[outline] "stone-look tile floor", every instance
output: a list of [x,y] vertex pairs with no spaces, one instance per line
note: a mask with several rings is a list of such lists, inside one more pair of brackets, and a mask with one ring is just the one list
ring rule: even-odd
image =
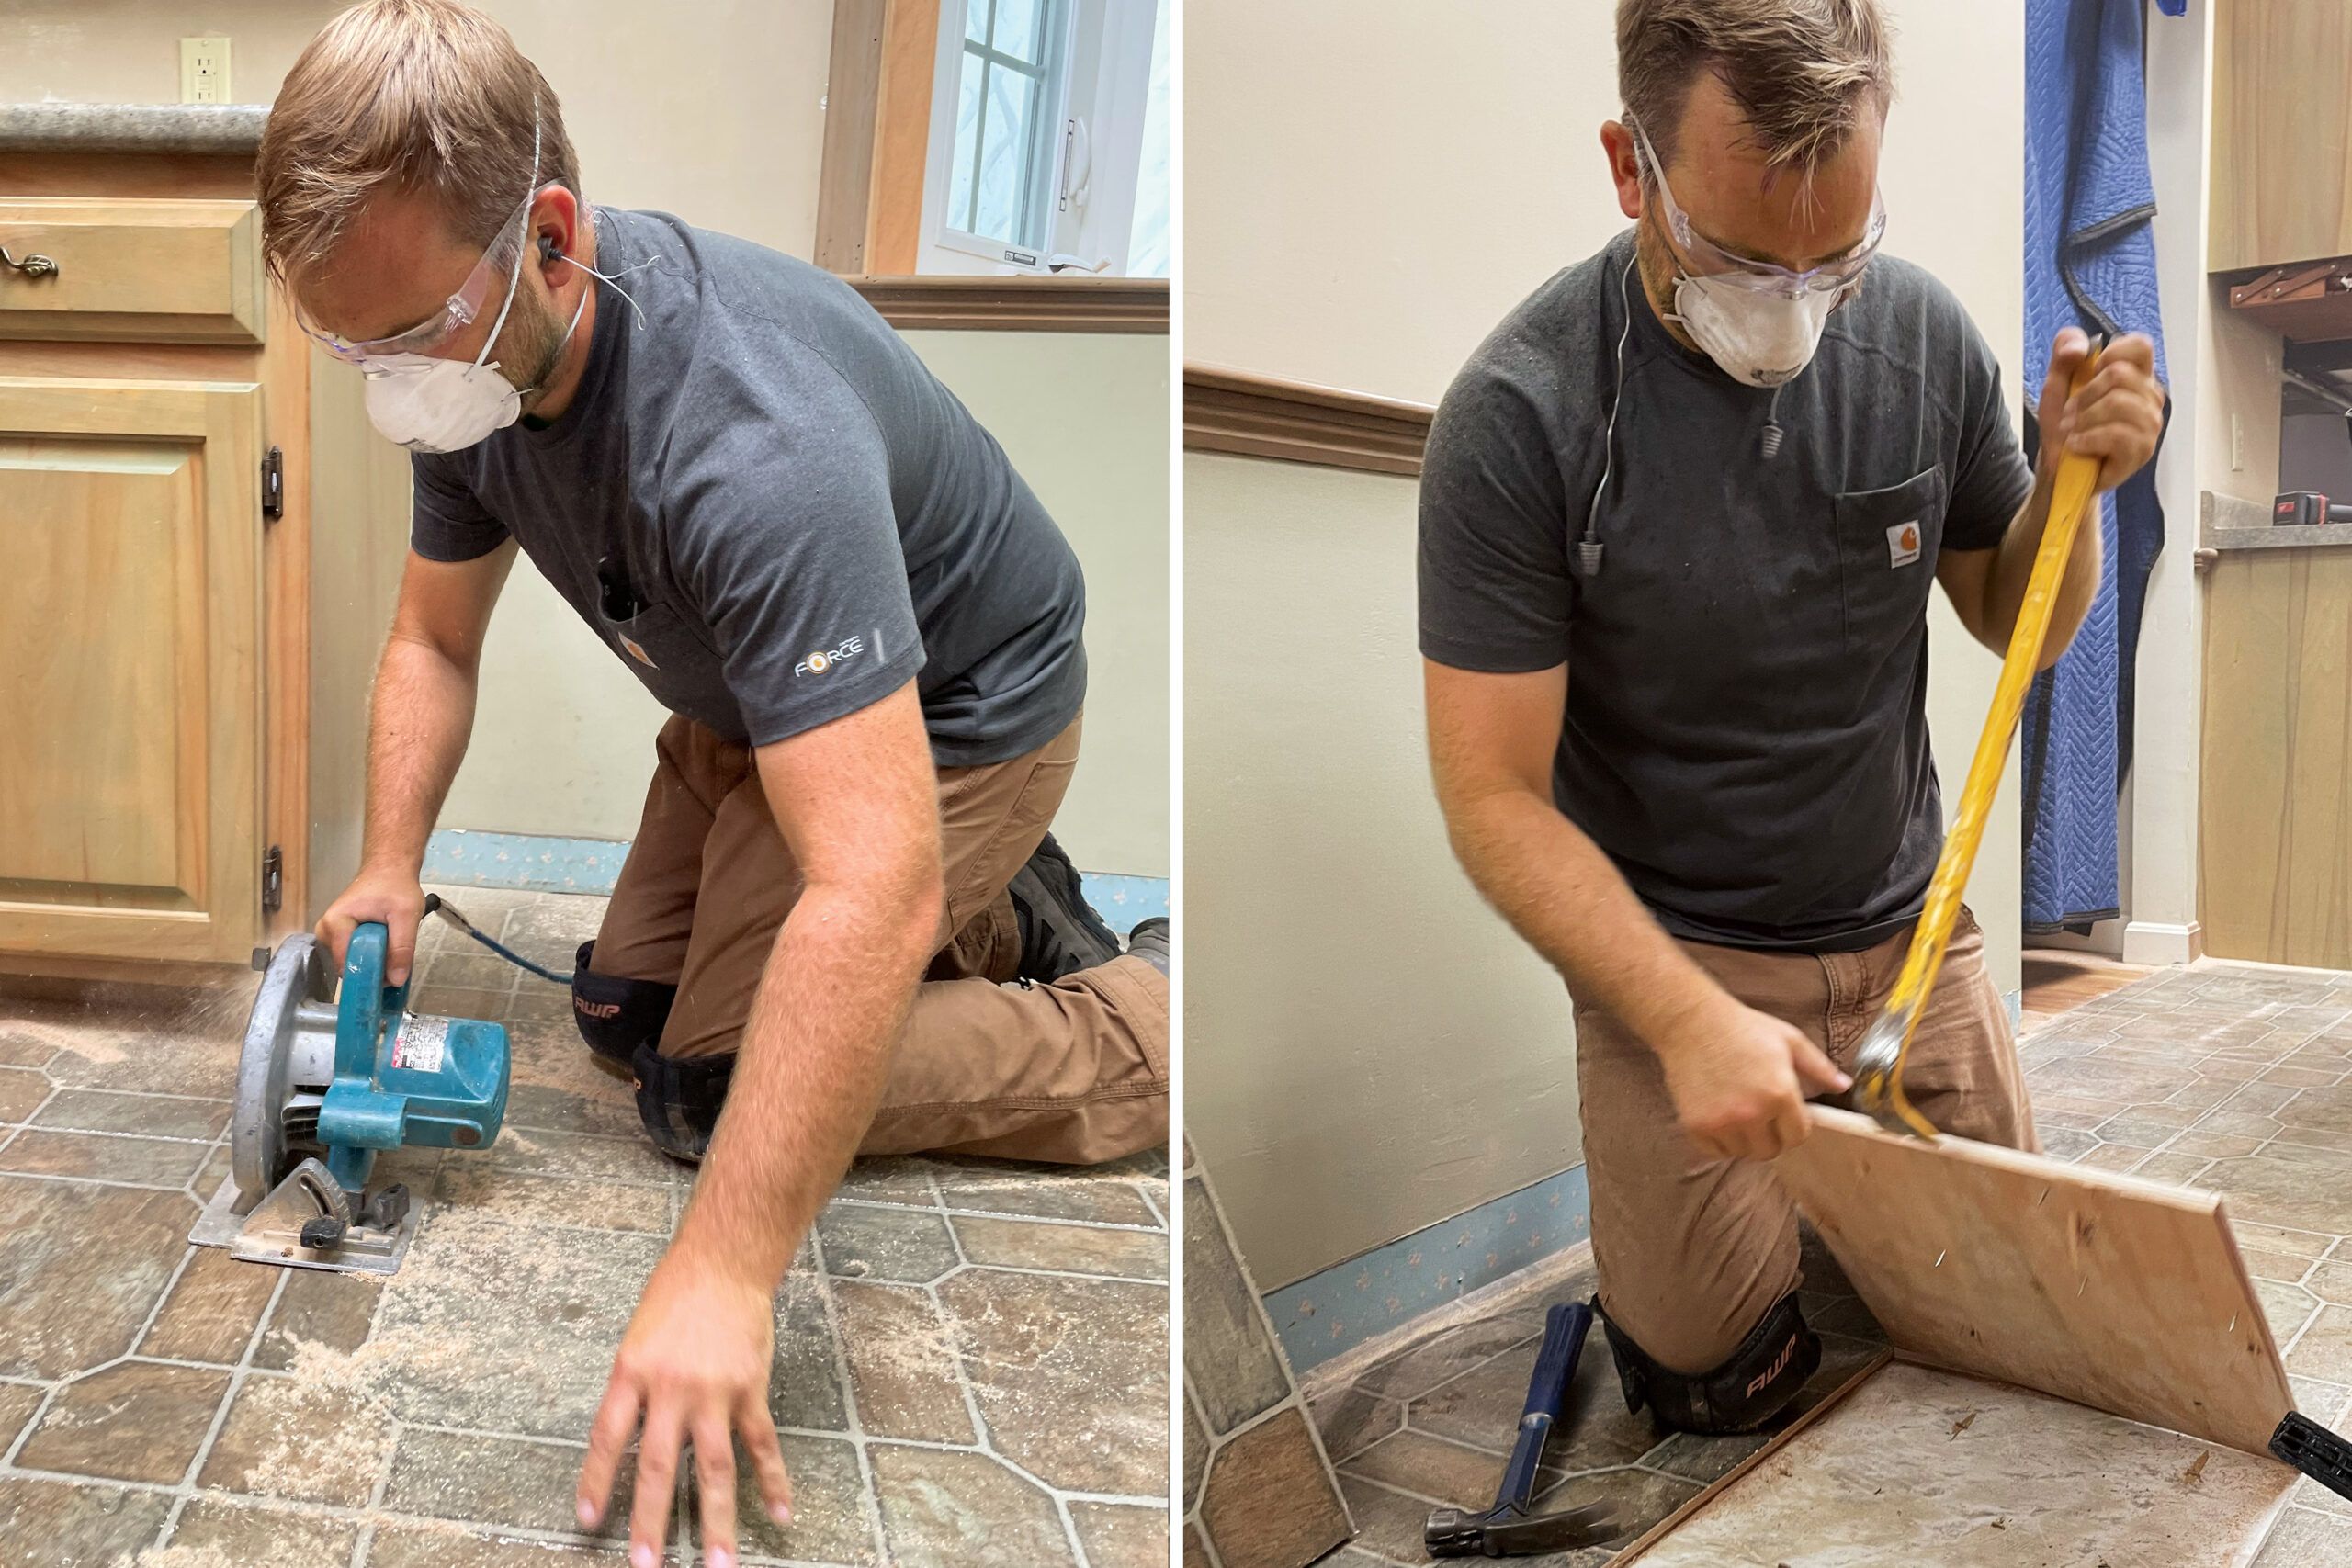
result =
[[[2352,974],[2208,964],[2163,971],[2067,1010],[2027,1035],[2019,1047],[2046,1151],[2058,1158],[2221,1191],[2280,1345],[2301,1409],[2341,1431],[2352,1421]],[[1422,1563],[1421,1522],[1433,1506],[1487,1507],[1508,1453],[1548,1303],[1590,1295],[1589,1271],[1401,1349],[1340,1389],[1318,1392],[1312,1407],[1361,1533],[1324,1562],[1338,1568]],[[1626,1414],[1601,1332],[1595,1328],[1571,1393],[1567,1422],[1548,1453],[1546,1509],[1607,1497],[1616,1505],[1623,1545],[1761,1445],[1765,1437],[1659,1438],[1646,1417]],[[1883,1336],[1826,1252],[1807,1236],[1804,1306],[1825,1341],[1825,1362],[1796,1407],[1808,1408],[1871,1356]],[[2352,1562],[2352,1503],[2303,1480],[2254,1568],[2310,1568]],[[1522,1562],[1595,1568],[1616,1552],[1604,1545]]]
[[[0,1562],[18,1568],[498,1568],[624,1563],[625,1497],[604,1536],[579,1535],[570,1509],[586,1431],[638,1292],[690,1195],[693,1172],[655,1155],[639,1132],[628,1085],[599,1069],[571,1029],[567,995],[428,921],[415,1008],[509,1022],[515,1072],[504,1132],[480,1153],[400,1151],[382,1166],[432,1201],[410,1258],[392,1280],[273,1269],[186,1246],[188,1225],[226,1169],[224,1123],[251,984],[207,1007],[69,1006],[0,990]],[[796,1521],[780,1533],[764,1520],[746,1474],[740,1540],[744,1562],[915,1568],[1162,1568],[1167,1560],[1168,1164],[1156,1154],[1083,1172],[975,1160],[891,1159],[857,1165],[779,1292],[772,1405],[795,1484]],[[597,923],[600,898],[445,888],[477,925],[560,969]],[[695,1562],[690,1465],[673,1508],[673,1562]]]

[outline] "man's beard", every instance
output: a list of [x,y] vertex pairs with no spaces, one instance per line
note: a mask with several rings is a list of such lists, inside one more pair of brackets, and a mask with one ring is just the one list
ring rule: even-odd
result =
[[1689,344],[1689,334],[1666,317],[1675,311],[1675,276],[1681,267],[1669,249],[1665,249],[1665,234],[1656,220],[1656,207],[1645,207],[1633,227],[1633,253],[1642,271],[1642,291],[1649,296],[1649,308],[1676,339]]
[[524,394],[522,401],[526,412],[544,396],[547,380],[553,373],[564,342],[565,327],[551,305],[526,289],[518,289],[505,329],[502,332],[494,356],[499,365],[499,374]]

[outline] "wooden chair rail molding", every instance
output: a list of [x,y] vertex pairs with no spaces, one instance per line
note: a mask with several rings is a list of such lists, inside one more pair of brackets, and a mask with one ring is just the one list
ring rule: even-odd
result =
[[1188,363],[1184,372],[1184,444],[1187,450],[1224,453],[1342,468],[1418,477],[1433,411],[1430,406],[1248,372]]
[[1120,333],[1166,333],[1169,330],[1169,285],[1166,279],[1060,276],[909,276],[849,277],[849,281],[896,329],[956,329]]

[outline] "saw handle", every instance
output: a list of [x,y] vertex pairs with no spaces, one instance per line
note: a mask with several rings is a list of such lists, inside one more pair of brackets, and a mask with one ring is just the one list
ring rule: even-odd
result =
[[338,1002],[338,1071],[342,1070],[347,1042],[361,1054],[353,1061],[353,1070],[364,1074],[374,1058],[376,1043],[387,1021],[396,1019],[405,1010],[410,985],[388,986],[383,983],[388,963],[389,931],[384,922],[370,921],[358,924],[353,931],[346,948]]

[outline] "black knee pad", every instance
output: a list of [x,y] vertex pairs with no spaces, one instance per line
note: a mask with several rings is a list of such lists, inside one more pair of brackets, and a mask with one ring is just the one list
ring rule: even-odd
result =
[[694,1058],[664,1058],[650,1042],[638,1048],[633,1062],[640,1117],[654,1144],[665,1153],[682,1160],[699,1162],[706,1151],[723,1106],[736,1059],[734,1054]]
[[594,973],[590,967],[594,944],[592,941],[578,947],[571,988],[575,1026],[587,1044],[601,1056],[622,1066],[632,1066],[639,1046],[657,1043],[677,996],[677,986]]
[[1822,1344],[1803,1319],[1796,1292],[1791,1292],[1770,1309],[1732,1356],[1719,1367],[1702,1374],[1685,1374],[1669,1371],[1652,1359],[1621,1326],[1603,1318],[1629,1411],[1647,1405],[1660,1427],[1708,1436],[1752,1431],[1784,1409],[1819,1366]]

